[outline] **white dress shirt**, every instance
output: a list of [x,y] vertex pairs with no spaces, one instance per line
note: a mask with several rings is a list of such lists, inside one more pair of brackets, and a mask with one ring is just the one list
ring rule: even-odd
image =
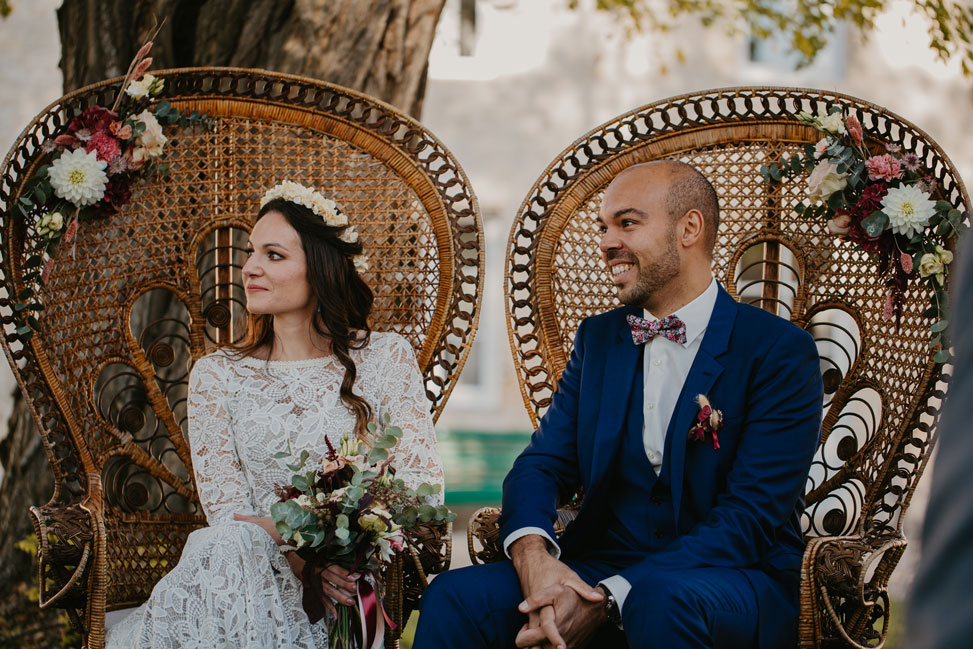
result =
[[[663,462],[666,433],[679,396],[699,348],[714,308],[718,293],[718,284],[713,278],[707,288],[691,302],[676,311],[675,315],[686,324],[686,343],[677,343],[658,335],[646,343],[643,355],[643,444],[646,455],[658,476]],[[504,550],[509,558],[509,546],[519,538],[531,534],[538,534],[547,539],[549,550],[554,557],[560,557],[560,548],[541,527],[525,527],[511,533],[504,541]],[[621,575],[614,575],[601,581],[611,592],[621,610],[632,585]],[[644,318],[651,321],[659,319],[644,309]]]

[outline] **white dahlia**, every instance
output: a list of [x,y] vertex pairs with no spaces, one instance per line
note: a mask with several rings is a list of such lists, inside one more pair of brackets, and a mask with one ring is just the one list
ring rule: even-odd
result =
[[56,195],[71,202],[79,208],[96,203],[103,198],[108,178],[105,172],[107,165],[105,161],[99,160],[95,151],[87,152],[82,149],[64,153],[52,163],[49,173],[50,181]]
[[353,264],[357,272],[361,273],[369,269],[369,265],[367,261],[367,256],[363,254],[359,254],[352,257]]
[[929,220],[935,213],[935,203],[915,185],[902,185],[902,186],[890,188],[882,201],[883,211],[888,215],[893,232],[907,236],[912,236],[921,232],[929,225]]

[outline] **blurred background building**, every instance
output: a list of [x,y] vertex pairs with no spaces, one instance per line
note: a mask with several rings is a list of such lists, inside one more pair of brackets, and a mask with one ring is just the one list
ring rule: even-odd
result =
[[[474,506],[499,503],[501,479],[531,433],[510,359],[502,290],[507,234],[520,203],[549,162],[578,137],[614,116],[667,97],[716,87],[776,85],[813,87],[854,95],[885,107],[918,125],[939,142],[967,180],[973,179],[973,136],[970,121],[973,81],[963,76],[958,60],[943,64],[929,47],[928,25],[907,0],[892,1],[866,41],[850,26],[839,26],[812,66],[796,70],[797,56],[783,38],[758,39],[717,26],[705,28],[694,18],[681,19],[666,33],[638,31],[626,18],[596,10],[592,0],[570,9],[568,0],[447,0],[430,59],[422,121],[449,147],[466,170],[480,202],[486,236],[486,277],[480,326],[471,356],[438,426],[447,474],[447,502],[467,513]],[[0,147],[5,153],[33,117],[62,94],[56,10],[61,0],[15,0],[13,14],[0,23]],[[905,523],[911,546],[893,579],[893,596],[901,596],[911,577],[929,477],[925,477]],[[0,365],[0,440],[4,435],[15,383],[5,362]],[[458,525],[455,563],[466,563],[465,525]]]

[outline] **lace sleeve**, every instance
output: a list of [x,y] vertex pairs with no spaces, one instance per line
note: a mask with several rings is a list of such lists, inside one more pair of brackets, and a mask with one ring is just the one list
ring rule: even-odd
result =
[[[444,485],[443,469],[428,401],[413,349],[403,337],[394,334],[390,340],[388,358],[383,369],[385,376],[379,413],[380,418],[387,413],[390,417],[390,423],[403,429],[403,436],[395,450],[395,465],[398,477],[413,489],[423,482]],[[435,498],[435,504],[443,503],[443,495],[441,491]]]
[[225,374],[217,359],[205,356],[197,362],[192,371],[189,383],[188,416],[188,432],[197,489],[209,526],[232,521],[234,513],[256,515],[250,488],[242,468],[232,435],[230,417],[224,380]]

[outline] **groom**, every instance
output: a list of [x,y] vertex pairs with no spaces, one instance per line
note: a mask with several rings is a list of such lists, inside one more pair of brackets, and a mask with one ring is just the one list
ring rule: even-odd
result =
[[[671,160],[636,165],[620,173],[607,188],[598,218],[601,253],[623,304],[629,305],[582,321],[551,406],[504,482],[501,541],[510,560],[443,573],[424,591],[415,649],[539,647],[724,648],[730,649],[794,647],[796,640],[800,567],[804,545],[800,525],[803,490],[820,431],[822,395],[817,349],[809,334],[776,315],[735,302],[714,279],[710,267],[720,217],[716,193],[706,178],[691,166]],[[557,504],[581,485],[586,493],[579,514],[558,540],[553,529]]]

